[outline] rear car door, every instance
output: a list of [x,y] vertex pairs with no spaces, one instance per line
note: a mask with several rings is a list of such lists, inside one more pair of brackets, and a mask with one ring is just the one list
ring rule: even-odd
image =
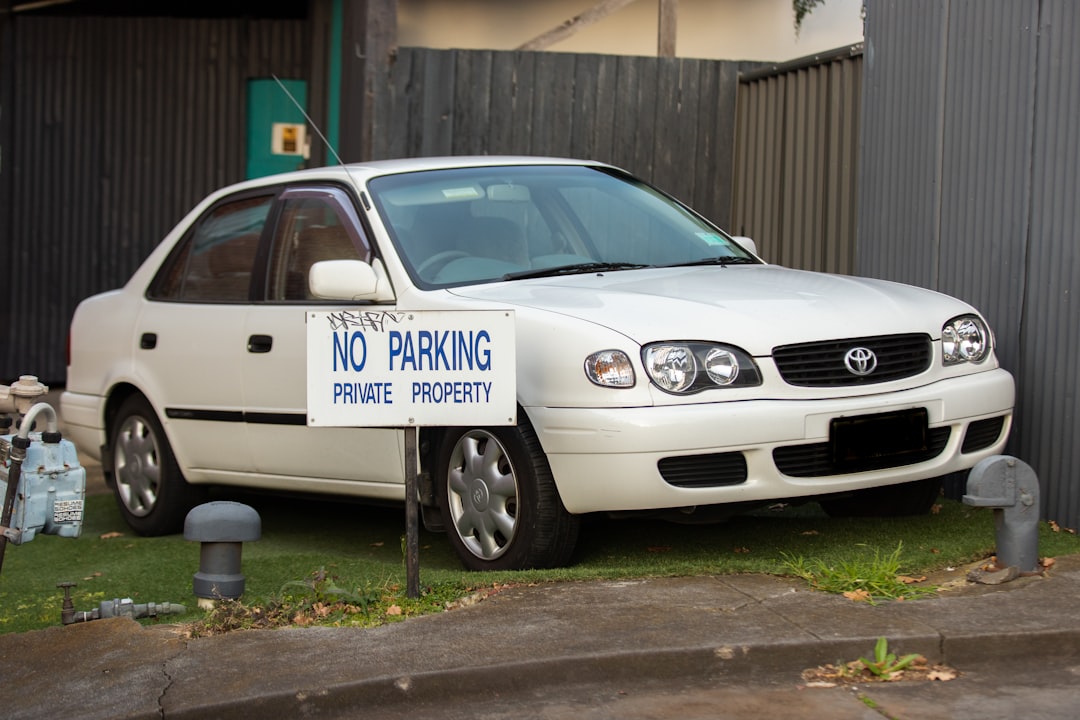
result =
[[242,359],[246,350],[245,322],[250,303],[251,282],[261,236],[274,201],[273,189],[222,199],[199,218],[163,265],[151,285],[136,325],[136,373],[170,436],[175,451],[190,480],[213,480],[250,469],[250,462],[243,413]]

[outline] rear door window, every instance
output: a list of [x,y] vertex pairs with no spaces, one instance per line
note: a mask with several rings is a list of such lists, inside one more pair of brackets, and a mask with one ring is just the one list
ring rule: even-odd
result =
[[272,194],[223,202],[210,209],[196,224],[177,250],[167,261],[152,286],[150,294],[151,299],[199,303],[248,302],[254,265],[261,235],[274,199]]

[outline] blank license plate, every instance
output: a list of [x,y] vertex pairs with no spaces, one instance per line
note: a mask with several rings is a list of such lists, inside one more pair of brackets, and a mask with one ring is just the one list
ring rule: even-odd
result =
[[928,448],[928,413],[924,407],[910,410],[833,419],[830,424],[830,449],[833,462],[839,466],[854,465],[880,459],[914,455],[926,452]]

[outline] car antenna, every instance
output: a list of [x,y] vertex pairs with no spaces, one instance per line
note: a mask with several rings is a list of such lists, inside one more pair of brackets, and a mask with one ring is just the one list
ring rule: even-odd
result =
[[311,118],[302,106],[290,92],[281,80],[274,74],[270,75],[303,116],[308,124],[315,132],[333,156],[339,165],[348,170],[347,166],[342,160],[335,149],[329,142],[317,125]]

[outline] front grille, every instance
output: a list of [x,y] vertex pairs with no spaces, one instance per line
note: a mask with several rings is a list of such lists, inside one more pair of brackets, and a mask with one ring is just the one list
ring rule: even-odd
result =
[[[911,377],[925,371],[930,365],[932,354],[930,337],[924,334],[899,335],[856,338],[782,346],[773,349],[773,359],[782,377],[788,384],[806,387],[833,387],[854,386],[879,383]],[[863,376],[853,374],[845,365],[845,355],[854,348],[864,348],[873,352],[877,360],[876,368],[870,374]]]
[[1004,427],[1004,416],[971,422],[965,435],[961,450],[962,453],[972,453],[989,447],[996,443]]
[[922,452],[890,457],[871,457],[853,464],[849,463],[839,468],[834,462],[829,442],[821,443],[781,447],[773,450],[773,459],[780,472],[791,477],[820,477],[882,469],[914,464],[932,459],[943,451],[948,441],[951,429],[947,427],[932,428],[927,431],[927,449]]
[[747,466],[743,454],[739,452],[671,457],[661,459],[658,463],[658,469],[664,479],[668,484],[679,487],[710,487],[734,485],[745,482],[747,478]]

